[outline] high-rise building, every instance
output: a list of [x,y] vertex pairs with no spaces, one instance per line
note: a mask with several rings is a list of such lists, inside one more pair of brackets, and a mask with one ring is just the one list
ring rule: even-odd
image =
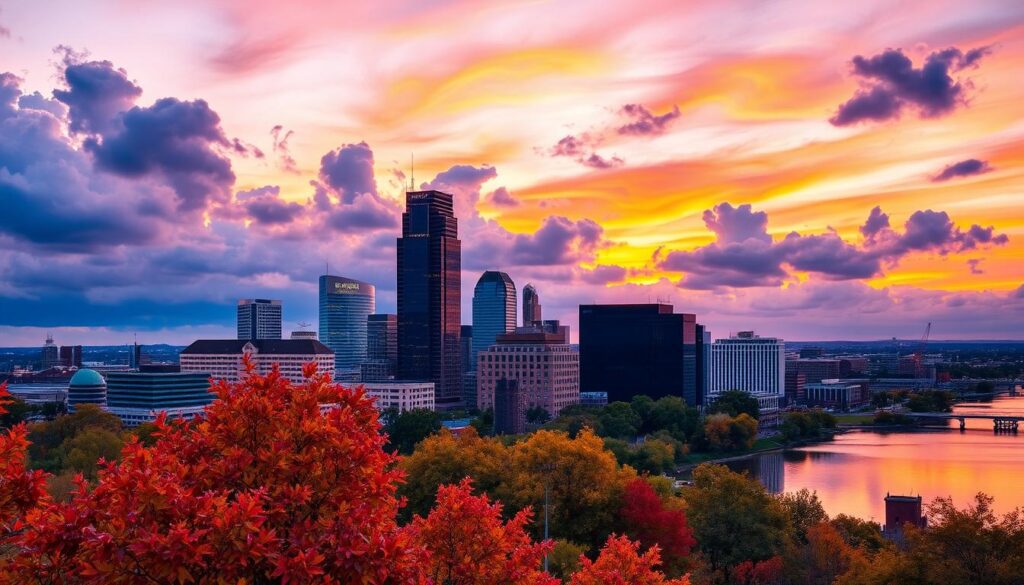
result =
[[474,370],[476,366],[472,349],[473,333],[473,329],[472,325],[461,325],[460,332],[460,350],[461,368],[463,373],[469,372]]
[[472,303],[473,333],[471,347],[472,351],[471,362],[476,363],[477,355],[495,343],[497,336],[515,331],[517,309],[515,284],[507,273],[496,271],[487,271],[482,274],[475,287]]
[[282,339],[282,306],[280,300],[262,299],[240,299],[237,305],[237,339],[242,340],[269,339]]
[[703,404],[708,392],[711,364],[711,332],[703,325],[699,323],[695,325],[696,349],[696,369],[697,387],[696,398],[693,404]]
[[405,380],[430,381],[435,383],[436,405],[438,409],[459,408],[462,404],[462,386],[460,345],[461,311],[461,243],[458,238],[458,227],[454,212],[452,194],[432,191],[407,191],[405,211],[402,218],[402,235],[397,241],[398,378]]
[[215,397],[210,391],[209,372],[109,372],[106,377],[107,385],[106,410],[118,416],[126,426],[132,427],[142,423],[154,421],[160,413],[166,413],[169,418],[190,419],[202,413]]
[[338,375],[358,373],[361,363],[367,359],[368,339],[368,318],[375,310],[375,287],[370,284],[341,276],[321,275],[319,281],[319,341],[331,349],[335,356],[335,369]]
[[627,304],[622,305],[581,305],[579,322],[580,330],[579,338],[581,378],[581,390],[587,392],[607,392],[609,402],[630,400],[634,395],[645,394],[655,399],[666,396],[682,397],[690,406],[699,405],[696,352],[696,318],[694,314],[675,313],[672,304]]
[[52,335],[48,334],[44,345],[41,351],[41,368],[45,370],[57,366],[61,365],[61,361],[58,348],[53,339]]
[[502,383],[509,381],[516,382],[518,391],[524,395],[525,407],[542,407],[553,419],[567,406],[579,403],[580,387],[579,352],[569,344],[567,328],[557,332],[541,332],[532,327],[522,327],[512,333],[498,335],[495,343],[478,354],[477,377],[477,405],[482,410],[492,407],[498,410],[498,390]]
[[745,331],[729,338],[716,340],[711,346],[711,370],[707,400],[712,403],[718,394],[730,390],[740,390],[748,393],[758,399],[762,424],[773,422],[777,417],[780,400],[784,395],[786,359],[783,339],[756,336],[753,331]]
[[196,340],[179,354],[180,372],[185,373],[206,373],[212,378],[233,383],[241,380],[246,375],[242,357],[248,354],[258,374],[267,376],[276,364],[282,376],[294,383],[303,383],[303,369],[307,363],[317,363],[319,373],[334,374],[335,357],[333,352],[320,341],[309,339],[290,339],[286,340]]
[[527,405],[526,394],[515,379],[502,379],[497,382],[494,392],[494,431],[496,435],[513,434],[523,434],[526,430],[526,415]]
[[66,367],[71,367],[82,368],[82,345],[75,345],[73,346],[61,346],[60,348],[59,357],[61,364]]
[[393,314],[372,314],[367,317],[367,358],[361,365],[361,371],[360,382],[380,382],[394,379],[396,374],[398,346],[397,341],[397,316]]
[[527,284],[523,289],[522,308],[522,326],[528,326],[537,321],[542,321],[542,310],[539,297],[535,287],[531,284]]
[[142,364],[142,346],[135,342],[129,349],[129,368],[134,369],[139,369]]

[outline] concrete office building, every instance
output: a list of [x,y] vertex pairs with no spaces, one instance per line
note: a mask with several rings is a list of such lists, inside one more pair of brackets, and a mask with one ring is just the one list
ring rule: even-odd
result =
[[112,372],[107,374],[107,399],[106,410],[118,416],[124,425],[130,427],[156,420],[160,413],[166,413],[169,418],[189,419],[202,414],[215,397],[210,391],[209,373],[203,372],[144,372]]
[[389,381],[386,382],[370,382],[362,384],[368,396],[375,398],[375,405],[379,410],[394,409],[400,412],[417,409],[435,410],[435,394],[433,382]]
[[741,390],[757,398],[761,412],[761,424],[776,422],[778,410],[785,391],[785,350],[783,340],[777,338],[757,336],[750,330],[725,339],[716,340],[711,346],[711,368],[707,401],[712,403],[716,396],[728,390]]
[[52,335],[48,334],[41,352],[41,368],[44,370],[61,365],[61,361],[59,352],[59,348],[54,341]]
[[499,335],[495,344],[478,354],[477,375],[477,404],[479,409],[497,408],[497,390],[503,383],[511,381],[516,383],[517,392],[522,394],[527,408],[539,406],[548,412],[552,418],[558,415],[564,407],[578,403],[580,393],[579,370],[579,353],[569,344],[566,332],[557,333],[537,332],[530,327],[517,329],[515,333]]
[[282,305],[280,300],[262,299],[240,299],[237,304],[237,338],[241,340],[282,339]]
[[462,380],[460,347],[461,313],[461,243],[458,238],[458,222],[454,215],[453,195],[431,190],[427,191],[410,191],[406,193],[406,209],[402,217],[402,234],[397,243],[398,378],[403,380],[430,381],[435,383],[435,404],[439,410],[462,407]]
[[517,298],[515,284],[507,273],[496,271],[487,271],[482,274],[475,287],[472,302],[472,323],[471,362],[476,364],[476,356],[495,343],[498,336],[513,332],[516,327]]
[[361,363],[367,359],[368,335],[368,318],[375,310],[375,287],[370,284],[341,276],[323,275],[319,277],[319,341],[332,350],[335,356],[334,368],[339,375],[350,375],[354,372],[357,379]]
[[319,341],[308,339],[288,340],[196,340],[179,354],[180,369],[182,373],[207,373],[216,380],[224,380],[232,383],[241,380],[246,375],[242,357],[247,354],[255,365],[257,374],[265,375],[271,372],[276,363],[279,367],[281,374],[293,383],[303,383],[303,367],[308,363],[316,363],[319,372],[334,375],[335,355],[329,348]]

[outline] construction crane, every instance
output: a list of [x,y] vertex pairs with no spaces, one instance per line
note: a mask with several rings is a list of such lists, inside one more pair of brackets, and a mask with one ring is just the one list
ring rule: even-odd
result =
[[932,323],[928,322],[923,335],[914,354],[915,375],[920,377],[924,371],[923,364],[924,355],[930,334]]

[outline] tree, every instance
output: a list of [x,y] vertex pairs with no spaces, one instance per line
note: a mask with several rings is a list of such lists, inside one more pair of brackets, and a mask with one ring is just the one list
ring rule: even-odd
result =
[[678,441],[688,441],[695,433],[700,423],[700,416],[696,408],[686,405],[682,398],[674,396],[666,396],[655,401],[650,411],[649,418],[645,423],[654,432],[661,430],[669,432]]
[[888,544],[881,532],[880,526],[876,523],[843,514],[839,514],[830,521],[833,526],[844,539],[851,546],[865,550],[872,553],[877,552]]
[[[78,435],[87,431],[109,433],[121,441],[122,424],[118,417],[92,404],[82,404],[77,406],[74,414],[59,416],[55,420],[37,423],[30,426],[28,438],[30,443],[28,450],[30,460],[34,466],[49,472],[59,474],[64,471],[68,453],[74,449],[70,444]],[[77,457],[79,467],[89,467],[89,463]],[[102,453],[96,450],[93,454],[97,457],[102,454],[111,455],[109,447]],[[116,459],[120,454],[115,451],[110,459]],[[104,439],[103,443],[110,442]]]
[[702,464],[695,469],[693,475],[694,487],[684,492],[688,521],[701,552],[713,570],[723,570],[747,560],[762,561],[783,553],[790,540],[790,525],[785,509],[760,483],[744,474],[735,473],[720,465]]
[[[27,430],[24,423],[18,423],[0,434],[0,544],[4,549],[12,538],[19,536],[22,529],[19,525],[20,519],[28,512],[47,500],[45,485],[46,477],[43,472],[28,469],[26,454],[27,446]],[[0,416],[7,413],[7,405],[11,402],[6,383],[0,383]]]
[[825,521],[808,527],[806,535],[807,539],[806,545],[801,548],[798,558],[799,569],[803,576],[802,582],[811,585],[832,585],[839,578],[856,566],[866,564],[866,559],[863,553],[849,545],[832,525]]
[[704,430],[704,439],[711,450],[716,451],[732,451],[752,448],[756,440],[757,434],[757,421],[744,412],[734,417],[724,413],[711,414],[705,419]]
[[748,560],[737,565],[731,571],[731,581],[736,585],[781,585],[784,581],[784,563],[782,557],[776,556],[765,560],[756,562]]
[[623,505],[620,515],[626,533],[639,542],[643,551],[656,546],[662,553],[666,566],[681,570],[685,568],[687,559],[696,543],[692,532],[688,526],[685,512],[678,506],[673,508],[668,506],[644,478],[635,478],[626,485]]
[[689,585],[689,578],[669,579],[655,568],[660,564],[660,555],[657,547],[652,547],[643,554],[639,554],[639,543],[630,541],[626,536],[612,536],[607,541],[595,562],[584,557],[580,557],[581,567],[572,577],[569,585]]
[[611,402],[601,413],[599,417],[599,427],[601,436],[619,438],[631,438],[636,435],[642,423],[640,416],[633,410],[629,403],[621,402]]
[[101,428],[88,428],[65,440],[59,450],[62,470],[83,474],[84,479],[95,480],[98,469],[102,466],[104,461],[115,461],[120,455],[124,443],[119,435]]
[[0,416],[0,428],[9,428],[26,421],[29,416],[39,410],[38,407],[33,406],[18,398],[15,398],[7,394],[7,401],[5,411]]
[[551,415],[544,407],[537,405],[538,406],[533,406],[527,409],[526,414],[526,419],[528,423],[535,424],[543,424],[551,420]]
[[548,564],[550,573],[564,582],[569,580],[573,574],[579,570],[581,564],[580,560],[587,550],[585,546],[562,539],[555,541],[552,549],[548,556]]
[[[0,567],[0,581],[63,583],[304,583],[318,581],[377,583],[415,583],[422,553],[396,525],[395,485],[401,476],[393,456],[385,452],[376,409],[361,390],[345,390],[307,365],[304,384],[292,384],[276,370],[264,377],[254,374],[250,363],[248,375],[238,384],[216,383],[212,389],[218,398],[206,409],[205,418],[189,422],[158,420],[158,441],[149,449],[132,439],[124,448],[120,462],[109,462],[100,470],[95,488],[80,483],[70,503],[48,503],[26,513],[23,532],[13,542],[18,551]],[[321,404],[334,405],[323,414]]]
[[442,585],[504,585],[510,583],[529,585],[555,585],[560,581],[539,570],[542,557],[552,550],[552,542],[533,543],[525,529],[532,519],[532,511],[528,509],[521,510],[506,523],[501,522],[501,504],[490,502],[486,495],[472,496],[472,482],[468,478],[456,485],[442,486],[438,491],[436,508],[426,517],[416,516],[411,527],[411,538],[429,553],[425,572],[431,583]]
[[388,413],[387,420],[384,429],[388,437],[388,449],[394,449],[403,454],[410,454],[417,444],[427,437],[439,431],[442,427],[440,415],[436,411],[425,409],[412,409],[399,413],[392,411]]
[[813,526],[828,521],[828,517],[816,493],[805,488],[793,493],[784,493],[778,496],[778,500],[786,511],[792,524],[795,538],[801,542],[806,542],[808,529]]
[[742,413],[745,413],[755,420],[759,418],[759,407],[757,399],[747,392],[740,390],[728,390],[719,394],[707,411],[709,414],[720,413],[725,413],[732,417],[735,417]]

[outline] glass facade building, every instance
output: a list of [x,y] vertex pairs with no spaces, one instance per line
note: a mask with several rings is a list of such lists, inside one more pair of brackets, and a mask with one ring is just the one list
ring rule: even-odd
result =
[[472,303],[472,320],[471,367],[477,363],[477,356],[495,343],[498,335],[514,332],[516,326],[517,298],[515,284],[507,273],[496,271],[487,271],[482,274],[475,287]]
[[437,409],[458,408],[462,403],[462,386],[460,344],[461,314],[461,243],[458,238],[458,227],[454,212],[452,195],[432,190],[406,192],[406,209],[402,217],[402,236],[397,240],[398,379],[434,382]]
[[125,426],[133,426],[155,420],[161,412],[166,412],[169,418],[191,418],[202,413],[206,406],[212,402],[215,397],[210,390],[209,373],[151,372],[109,372],[107,376],[107,410],[120,417]]
[[542,320],[542,315],[539,297],[535,287],[531,284],[527,284],[523,289],[522,306],[522,326],[526,327],[531,325],[535,322]]
[[238,301],[237,310],[237,339],[242,340],[273,339],[282,339],[282,305],[280,300],[262,299],[243,299]]
[[682,397],[691,407],[700,403],[695,314],[676,313],[670,304],[627,304],[623,305],[580,305],[579,332],[581,392],[607,392],[609,402],[631,400],[633,396],[643,394],[656,399],[666,396]]
[[322,275],[319,280],[319,341],[332,350],[335,355],[335,372],[359,370],[360,364],[367,359],[368,335],[368,317],[375,312],[375,289],[373,285],[352,279],[338,276]]

